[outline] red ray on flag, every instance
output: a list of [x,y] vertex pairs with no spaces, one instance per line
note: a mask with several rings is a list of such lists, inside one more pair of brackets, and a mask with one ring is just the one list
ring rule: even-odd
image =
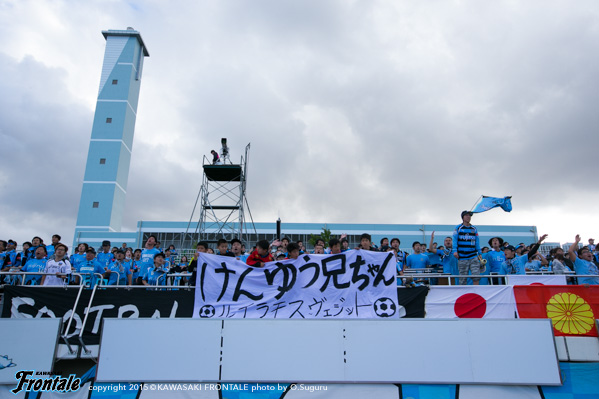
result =
[[519,318],[551,318],[555,336],[598,336],[595,321],[599,316],[599,286],[534,286],[514,286],[514,292]]

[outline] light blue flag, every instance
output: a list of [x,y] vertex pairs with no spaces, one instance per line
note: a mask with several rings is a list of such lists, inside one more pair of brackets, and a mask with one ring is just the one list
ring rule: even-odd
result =
[[479,213],[487,211],[496,207],[500,207],[507,212],[511,212],[512,208],[511,200],[511,196],[507,196],[502,198],[494,197],[483,196],[480,200],[475,206],[471,212],[475,213]]

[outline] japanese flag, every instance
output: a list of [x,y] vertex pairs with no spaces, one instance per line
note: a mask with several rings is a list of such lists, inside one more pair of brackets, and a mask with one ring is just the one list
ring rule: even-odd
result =
[[426,318],[515,318],[515,313],[516,309],[514,295],[512,286],[449,286],[445,287],[437,286],[433,286],[427,296],[425,306]]

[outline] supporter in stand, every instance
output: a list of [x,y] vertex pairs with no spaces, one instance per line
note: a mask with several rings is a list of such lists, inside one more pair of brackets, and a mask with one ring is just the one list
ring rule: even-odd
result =
[[132,279],[134,285],[142,285],[140,273],[142,265],[141,259],[141,255],[142,253],[141,249],[135,249],[133,253],[133,259],[131,263],[131,267]]
[[[17,245],[16,241],[11,239],[6,243],[5,248],[3,265],[0,265],[0,270],[3,272],[18,272],[22,264],[21,259],[21,255],[16,250]],[[8,276],[4,275],[5,282],[11,284],[15,285],[21,282],[19,276]]]
[[396,255],[396,268],[399,274],[400,270],[403,275],[403,271],[408,254],[400,249],[400,246],[401,242],[399,238],[392,238],[390,243],[393,250]]
[[348,239],[347,238],[342,236],[341,241],[341,251],[344,252],[350,250],[349,243]]
[[[443,246],[437,248],[436,251],[437,255],[441,258],[441,262],[444,274],[458,275],[457,259],[452,255],[452,237],[445,237]],[[435,235],[434,230],[431,234],[431,243],[433,242]],[[447,284],[446,278],[439,281],[441,281]]]
[[389,241],[387,237],[385,237],[380,240],[380,251],[383,252],[387,252],[389,248]]
[[[84,262],[79,262],[75,268],[77,272],[82,275],[83,281],[82,283],[87,286],[92,288],[97,284],[98,275],[102,276],[105,272],[104,267],[95,259],[96,255],[95,249],[88,247],[85,258]],[[80,284],[78,276],[75,276],[74,283]]]
[[[4,272],[9,270],[7,269],[5,270],[4,262],[5,263],[7,259],[7,254],[6,250],[8,243],[4,240],[0,240],[0,271]],[[4,275],[0,275],[0,283],[4,283],[5,277]]]
[[594,245],[594,240],[593,238],[589,238],[588,241],[588,246],[587,244],[588,249],[592,252],[595,252],[596,248],[595,243]]
[[568,272],[572,272],[570,268],[564,264],[565,260],[564,257],[564,253],[563,248],[557,247],[550,250],[550,254],[552,258],[550,265],[551,271],[555,274],[565,274]]
[[218,240],[217,245],[217,250],[215,254],[218,255],[222,256],[235,257],[233,253],[229,251],[228,247],[228,243],[226,239],[222,238]]
[[283,237],[281,241],[282,251],[283,252],[287,253],[287,247],[290,242],[289,238],[287,237]]
[[142,283],[147,286],[152,285],[165,285],[166,281],[164,277],[162,277],[165,273],[163,266],[165,257],[163,253],[157,253],[153,258],[153,267],[146,270],[142,278]]
[[545,257],[541,254],[537,252],[536,254],[531,257],[525,265],[526,272],[527,271],[541,271],[542,266],[543,267],[548,266],[549,263]]
[[22,251],[20,252],[21,256],[21,264],[24,265],[26,264],[28,260],[32,259],[36,256],[35,255],[34,251],[31,251],[32,243],[27,241],[23,243],[22,247]]
[[367,233],[363,233],[360,238],[360,244],[358,248],[355,249],[360,249],[373,251],[377,251],[377,250],[372,244],[371,239],[371,235]]
[[39,246],[46,246],[43,244],[43,240],[40,237],[36,236],[32,238],[32,247],[30,248],[30,252],[33,254],[35,254],[36,250]]
[[300,254],[302,254],[306,252],[306,249],[303,243],[303,241],[299,240],[298,239],[297,243],[299,247],[300,251]]
[[114,259],[113,255],[110,251],[111,245],[110,241],[106,240],[105,239],[102,243],[101,252],[98,253],[96,257],[98,262],[103,266],[101,267],[107,268]]
[[132,274],[130,268],[126,265],[124,261],[125,257],[125,253],[122,249],[118,249],[115,255],[116,259],[112,262],[107,269],[104,277],[108,279],[108,285],[132,285]]
[[171,253],[170,249],[166,249],[165,253],[165,262],[164,267],[165,271],[168,271],[171,267],[175,266],[175,256]]
[[324,254],[324,246],[320,243],[317,242],[317,244],[315,244],[313,254]]
[[298,258],[300,254],[299,245],[296,243],[290,242],[287,247],[288,253],[288,259],[296,259]]
[[273,257],[269,252],[269,242],[265,240],[261,240],[256,243],[256,248],[249,256],[246,261],[246,265],[247,264],[254,267],[264,267],[265,263],[273,261]]
[[[75,270],[79,270],[79,265],[84,262],[86,261],[86,255],[88,248],[88,244],[84,243],[80,243],[77,247],[75,253],[71,254],[70,261],[72,266]],[[95,250],[94,253],[95,255]]]
[[[157,240],[155,235],[150,235],[147,240],[144,248],[141,254],[141,267],[139,272],[141,276],[146,275],[147,270],[153,268],[155,264],[154,257],[161,252],[156,248]],[[164,264],[164,254],[162,258]]]
[[[399,239],[395,238],[394,237],[391,241],[391,245],[388,249],[388,251],[393,252],[395,257],[397,275],[403,275],[403,253],[404,252],[399,249]],[[400,261],[400,257],[401,255],[401,259]]]
[[[503,248],[504,240],[500,237],[494,237],[489,240],[489,244],[491,248],[491,250],[483,255],[483,259],[487,260],[486,268],[490,274],[499,274],[500,272],[501,266],[505,260],[505,256]],[[492,281],[494,285],[500,284],[500,278],[493,278]]]
[[178,256],[178,252],[176,250],[175,245],[171,244],[168,248],[171,252],[171,255],[176,256],[174,257]]
[[42,276],[41,285],[64,285],[72,271],[71,264],[65,257],[68,251],[68,247],[58,242],[54,247],[54,258],[48,260],[44,271],[45,275]]
[[430,261],[427,255],[421,253],[421,244],[417,241],[415,241],[412,246],[414,253],[407,257],[406,268],[409,269],[424,269],[430,265]]
[[540,237],[538,242],[533,245],[531,249],[527,254],[523,255],[517,256],[517,250],[513,246],[509,246],[505,248],[504,252],[506,259],[502,264],[500,271],[501,275],[517,274],[522,275],[526,274],[525,271],[525,264],[537,253],[538,249],[541,244],[547,236],[546,234]]
[[245,263],[249,254],[245,254],[242,250],[243,246],[240,240],[234,237],[231,241],[231,251],[233,255],[236,259],[241,261]]
[[577,277],[578,284],[584,284],[599,285],[599,268],[593,262],[593,257],[591,251],[586,247],[578,249],[578,245],[580,241],[580,236],[576,235],[574,243],[570,247],[568,253],[570,259],[574,265],[574,269],[577,275],[593,275],[598,277]]
[[211,248],[210,247],[206,249],[206,253],[211,254],[215,254],[215,251]]
[[52,259],[54,255],[55,250],[55,246],[59,244],[61,239],[61,236],[57,234],[54,234],[51,239],[51,244],[47,246],[46,247],[46,248],[48,255],[47,255],[49,259]]
[[341,245],[339,239],[335,238],[331,238],[329,242],[330,249],[330,253],[333,254],[337,254],[341,253]]
[[189,286],[195,286],[197,274],[197,261],[199,253],[207,253],[208,245],[206,242],[198,242],[196,246],[196,252],[194,256],[189,264],[188,268],[188,272],[193,273],[189,281]]
[[[21,272],[34,273],[43,273],[45,269],[47,261],[46,258],[47,254],[45,246],[38,246],[36,250],[33,258],[28,260],[26,264],[20,270]],[[25,279],[25,285],[41,285],[42,275],[27,275]]]
[[[480,246],[478,233],[476,227],[470,223],[473,213],[469,211],[464,211],[461,213],[462,223],[456,226],[453,235],[453,246],[452,250],[456,259],[458,259],[458,270],[460,275],[468,275],[470,271],[474,275],[481,275],[481,266],[478,257],[480,250]],[[459,282],[460,285],[466,285],[469,279],[460,277]],[[472,277],[472,281],[474,285],[479,285],[481,279],[477,277]]]

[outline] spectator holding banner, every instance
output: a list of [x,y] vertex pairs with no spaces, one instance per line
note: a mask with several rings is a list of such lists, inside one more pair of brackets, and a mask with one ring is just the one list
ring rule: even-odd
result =
[[266,263],[273,261],[273,257],[269,252],[269,242],[265,240],[261,240],[256,243],[256,248],[248,257],[246,261],[246,265],[247,264],[254,267],[264,267]]
[[591,252],[586,246],[578,250],[578,245],[581,240],[579,235],[576,235],[574,243],[570,247],[568,253],[570,259],[574,265],[574,269],[577,275],[594,275],[598,277],[578,277],[578,284],[584,284],[599,285],[599,269],[593,262],[593,257]]

